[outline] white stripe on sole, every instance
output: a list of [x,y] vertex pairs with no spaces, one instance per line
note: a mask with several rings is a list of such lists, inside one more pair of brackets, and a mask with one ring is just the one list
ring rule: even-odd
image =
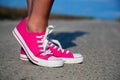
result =
[[41,66],[52,67],[58,67],[63,66],[63,62],[60,60],[51,61],[38,58],[35,56],[33,54],[29,48],[28,47],[24,40],[17,30],[16,27],[13,31],[13,34],[17,40],[23,48],[25,50],[26,54],[31,61],[36,64]]

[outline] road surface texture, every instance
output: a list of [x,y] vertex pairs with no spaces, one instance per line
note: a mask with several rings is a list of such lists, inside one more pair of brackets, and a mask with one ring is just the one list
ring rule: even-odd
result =
[[0,80],[120,80],[120,23],[113,21],[106,21],[96,20],[90,21],[84,20],[86,21],[72,20],[66,20],[68,21],[62,20],[50,20],[49,23],[55,25],[56,27],[52,35],[50,36],[52,37],[59,40],[63,46],[63,47],[68,49],[72,51],[73,52],[81,53],[84,57],[84,62],[81,64],[66,64],[62,67],[58,68],[53,68],[43,67],[32,64],[31,63],[27,61],[23,61],[19,59],[19,54],[20,46],[19,44],[13,36],[12,33],[13,28],[16,26],[19,21],[15,21],[5,20],[4,21],[0,21]]

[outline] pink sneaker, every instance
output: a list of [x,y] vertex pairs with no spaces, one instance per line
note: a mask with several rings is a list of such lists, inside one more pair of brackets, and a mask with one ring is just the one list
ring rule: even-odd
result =
[[[51,52],[46,44],[48,43],[46,39],[46,38],[40,36],[45,34],[43,33],[37,33],[27,32],[26,27],[26,19],[23,20],[23,21],[19,23],[17,27],[15,27],[14,31],[13,29],[13,34],[20,44],[24,50],[25,51],[21,51],[21,55],[19,56],[21,56],[21,59],[26,60],[28,59],[24,58],[24,57],[28,56],[26,57],[28,58],[34,63],[41,66],[52,67],[58,67],[63,66],[63,60],[57,58],[52,55],[54,53],[51,53]],[[23,56],[22,54],[25,53],[26,55],[27,56]]]
[[[48,45],[50,49],[53,54],[52,55],[60,59],[64,60],[64,63],[79,63],[83,62],[83,56],[81,54],[77,53],[74,54],[68,50],[62,49],[62,47],[58,41],[56,40],[51,39],[47,38],[48,39],[49,39]],[[54,27],[52,26],[48,26],[47,31],[46,29],[47,33],[46,31],[47,35],[48,35],[52,32]],[[27,57],[25,57],[25,53],[19,53],[21,54],[20,58],[23,60],[27,60]],[[24,52],[24,49],[21,48],[21,52]],[[24,55],[24,59],[22,58]],[[43,35],[43,37],[44,37],[44,36]]]
[[20,59],[26,61],[28,61],[28,57],[27,57],[23,48],[21,46],[20,55]]

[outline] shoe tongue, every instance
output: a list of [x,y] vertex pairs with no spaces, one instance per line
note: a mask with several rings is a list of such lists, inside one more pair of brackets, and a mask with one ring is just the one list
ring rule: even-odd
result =
[[29,32],[29,34],[34,35],[45,35],[45,32]]
[[45,32],[40,32],[38,33],[35,34],[41,35],[45,35]]

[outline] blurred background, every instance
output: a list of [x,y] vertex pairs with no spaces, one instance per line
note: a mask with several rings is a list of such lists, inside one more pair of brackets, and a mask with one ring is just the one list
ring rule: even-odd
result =
[[[55,0],[52,10],[51,9],[51,14],[50,19],[89,19],[89,20],[93,19],[110,20],[115,20],[120,21],[120,0]],[[19,19],[24,18],[27,14],[27,5],[26,0],[0,0],[0,19]]]

